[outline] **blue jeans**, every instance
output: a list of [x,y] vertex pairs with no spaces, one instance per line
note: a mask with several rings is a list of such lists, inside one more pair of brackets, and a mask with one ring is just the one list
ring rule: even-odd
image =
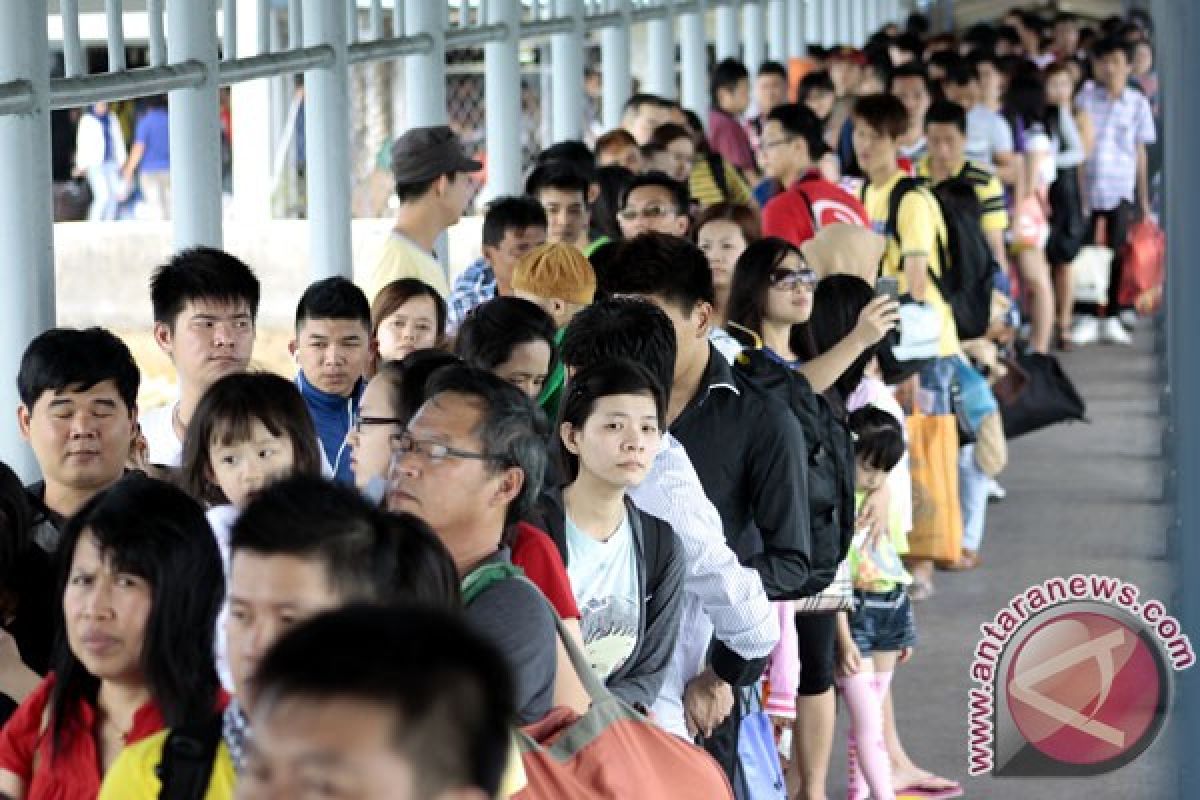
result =
[[990,482],[989,477],[981,471],[974,457],[974,443],[960,448],[958,466],[960,503],[963,519],[963,529],[962,548],[978,553],[984,535]]

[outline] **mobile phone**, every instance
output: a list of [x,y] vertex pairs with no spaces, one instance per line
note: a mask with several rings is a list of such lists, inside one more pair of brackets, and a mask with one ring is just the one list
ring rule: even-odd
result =
[[[876,286],[876,296],[885,296],[894,302],[899,302],[899,285],[898,278],[894,276],[882,276],[877,279]],[[893,330],[889,336],[893,344],[899,344],[901,337],[901,326],[898,319]]]

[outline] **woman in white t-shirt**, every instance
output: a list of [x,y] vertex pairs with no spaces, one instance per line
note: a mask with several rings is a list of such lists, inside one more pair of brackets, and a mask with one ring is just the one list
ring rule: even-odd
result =
[[657,453],[665,430],[665,392],[653,375],[637,363],[618,361],[583,370],[570,379],[564,394],[557,443],[565,485],[546,491],[539,505],[540,521],[561,552],[580,612],[585,650],[593,670],[616,695],[637,708],[648,710],[658,695],[677,637],[682,594],[683,560],[674,532],[665,521],[635,509],[626,492],[644,479]]

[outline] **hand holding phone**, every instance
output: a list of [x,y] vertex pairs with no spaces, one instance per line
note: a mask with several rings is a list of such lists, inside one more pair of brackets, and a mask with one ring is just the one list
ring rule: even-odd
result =
[[[882,276],[877,279],[876,286],[876,297],[885,297],[898,305],[900,296],[898,278],[894,276]],[[899,318],[897,315],[891,328],[895,331],[893,341],[898,343],[901,336],[901,327]]]

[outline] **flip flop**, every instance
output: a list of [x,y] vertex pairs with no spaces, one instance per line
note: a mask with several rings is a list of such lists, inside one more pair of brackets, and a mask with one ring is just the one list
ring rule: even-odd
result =
[[939,787],[930,784],[937,776],[931,776],[922,781],[902,788],[896,788],[895,793],[897,800],[903,800],[903,798],[919,798],[923,800],[947,800],[963,796],[964,792],[960,784],[952,781],[946,781],[953,785],[945,787]]

